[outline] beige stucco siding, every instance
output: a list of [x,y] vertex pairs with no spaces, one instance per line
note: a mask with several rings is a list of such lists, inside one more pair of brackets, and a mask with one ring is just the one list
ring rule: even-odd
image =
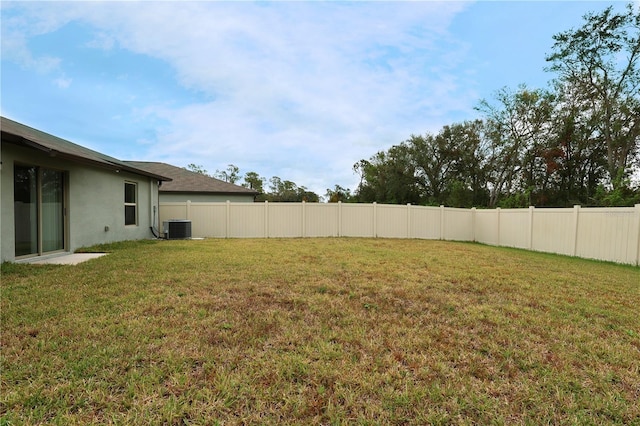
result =
[[[153,206],[158,206],[157,183],[154,179],[145,176],[90,166],[50,156],[35,150],[2,143],[2,163],[0,189],[0,210],[2,219],[0,225],[2,238],[0,256],[2,261],[11,261],[15,259],[14,208],[14,190],[13,186],[14,164],[34,165],[64,171],[66,179],[66,201],[67,225],[65,250],[74,251],[80,247],[101,243],[148,238],[153,237],[150,230],[153,214]],[[124,226],[124,187],[125,181],[137,184],[137,225]]]

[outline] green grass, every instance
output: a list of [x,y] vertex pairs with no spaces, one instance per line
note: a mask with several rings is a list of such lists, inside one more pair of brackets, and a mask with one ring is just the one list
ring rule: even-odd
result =
[[345,239],[142,241],[91,248],[112,254],[75,266],[2,265],[0,424],[549,424],[640,424],[640,268],[474,244],[409,240]]

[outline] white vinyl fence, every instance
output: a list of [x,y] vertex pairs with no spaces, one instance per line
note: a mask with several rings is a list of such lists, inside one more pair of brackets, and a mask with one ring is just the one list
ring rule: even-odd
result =
[[335,203],[206,203],[187,202],[160,202],[160,224],[169,219],[186,219],[192,221],[192,237],[235,238],[319,237],[366,237],[432,239],[482,242],[492,245],[513,247],[630,264],[640,266],[640,205],[626,208],[562,208],[494,209],[490,210],[402,205]]

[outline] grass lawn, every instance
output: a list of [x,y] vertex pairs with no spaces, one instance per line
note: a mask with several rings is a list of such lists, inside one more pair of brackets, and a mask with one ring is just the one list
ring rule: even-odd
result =
[[112,254],[75,266],[2,264],[1,291],[1,361],[0,424],[595,424],[640,424],[640,268],[474,244],[433,241],[334,238],[130,242],[91,248]]

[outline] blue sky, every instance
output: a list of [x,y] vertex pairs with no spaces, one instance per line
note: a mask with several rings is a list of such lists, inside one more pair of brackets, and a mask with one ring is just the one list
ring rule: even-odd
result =
[[193,162],[211,173],[235,163],[242,174],[253,171],[268,179],[273,176],[292,181],[322,195],[336,184],[354,189],[358,181],[351,165],[408,138],[412,134],[435,133],[444,125],[480,117],[473,107],[502,87],[516,88],[521,82],[533,88],[545,87],[554,75],[544,71],[546,54],[551,52],[553,34],[580,26],[584,13],[603,10],[609,5],[622,9],[625,2],[571,1],[499,2],[171,2],[1,2],[2,31],[0,105],[1,115],[123,160],[161,161],[183,167]]

